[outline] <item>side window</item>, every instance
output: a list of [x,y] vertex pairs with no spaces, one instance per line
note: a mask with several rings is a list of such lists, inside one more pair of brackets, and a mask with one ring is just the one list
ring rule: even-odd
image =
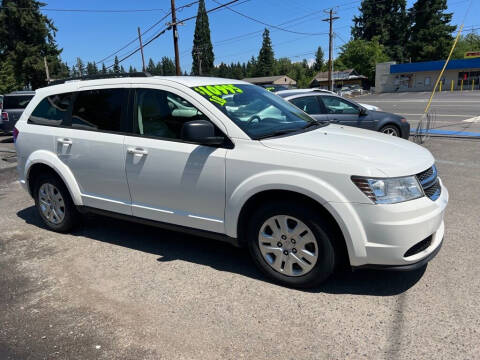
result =
[[184,123],[194,120],[209,120],[206,116],[198,110],[190,103],[179,96],[169,92],[161,90],[149,89],[137,89],[136,94],[136,113],[135,132],[141,135],[171,139],[181,139],[181,130]]
[[327,96],[322,96],[321,99],[329,114],[358,114],[359,110],[357,106],[339,97]]
[[73,106],[72,117],[72,127],[80,129],[120,132],[121,130],[122,106],[125,100],[125,89],[108,89],[88,90],[79,92]]
[[59,94],[50,96],[43,99],[36,107],[28,119],[28,123],[39,125],[56,126],[62,125],[68,112],[69,107],[71,103],[72,97],[72,93],[66,93],[64,94]]
[[316,96],[309,96],[307,97],[303,97],[297,98],[290,100],[290,102],[308,114],[321,114],[321,108]]

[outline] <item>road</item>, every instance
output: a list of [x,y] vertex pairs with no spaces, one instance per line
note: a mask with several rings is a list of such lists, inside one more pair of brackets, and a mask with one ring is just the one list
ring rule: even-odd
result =
[[[439,134],[444,134],[455,135],[459,132],[468,132],[480,137],[480,91],[465,91],[463,92],[445,92],[437,93],[431,105],[430,112],[433,117],[432,127],[436,129]],[[358,102],[370,104],[378,106],[384,111],[396,113],[403,115],[407,118],[414,129],[421,118],[430,97],[430,93],[424,92],[413,92],[411,93],[398,93],[394,94],[388,93],[380,94],[366,95],[355,98]]]
[[480,269],[478,258],[480,251],[480,191],[480,149],[478,140],[432,138],[425,144],[436,157],[440,174],[452,197],[446,213],[446,231],[443,249],[427,267],[415,272],[397,273],[374,271],[345,272],[337,275],[321,287],[308,291],[295,290],[271,284],[256,270],[247,253],[223,243],[100,217],[87,218],[77,230],[67,235],[47,231],[36,214],[32,199],[22,190],[10,165],[0,170],[0,359],[379,359],[475,359],[480,353]]

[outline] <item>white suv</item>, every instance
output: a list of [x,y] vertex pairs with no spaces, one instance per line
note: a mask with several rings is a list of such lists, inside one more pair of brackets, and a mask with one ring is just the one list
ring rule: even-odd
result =
[[324,280],[342,263],[357,268],[367,267],[404,270],[420,267],[434,257],[440,248],[444,233],[443,218],[449,195],[437,174],[433,158],[429,151],[408,141],[367,130],[318,122],[279,97],[257,86],[235,80],[195,77],[130,77],[71,82],[39,89],[16,125],[15,136],[20,181],[34,199],[41,218],[50,229],[62,232],[70,230],[83,212],[99,213],[224,240],[240,246],[247,246],[260,269],[276,281],[290,286],[303,287],[312,286]]

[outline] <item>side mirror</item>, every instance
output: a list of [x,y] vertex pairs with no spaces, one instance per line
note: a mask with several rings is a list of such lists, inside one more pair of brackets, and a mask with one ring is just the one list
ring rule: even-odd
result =
[[213,125],[209,121],[203,120],[195,120],[184,123],[181,130],[181,138],[186,141],[197,143],[203,145],[223,145],[225,138],[221,136],[215,136],[215,130]]
[[359,111],[359,115],[362,116],[364,116],[368,114],[368,110],[362,107],[360,107]]

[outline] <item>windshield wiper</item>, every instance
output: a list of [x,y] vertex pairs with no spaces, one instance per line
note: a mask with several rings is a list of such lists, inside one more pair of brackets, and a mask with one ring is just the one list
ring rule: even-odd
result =
[[299,129],[290,129],[280,130],[270,133],[262,135],[255,137],[255,140],[259,140],[267,138],[279,136],[284,135],[290,133],[296,132],[300,130],[301,130],[301,128]]
[[326,124],[329,122],[325,120],[316,120],[314,121],[313,121],[304,126],[303,129],[305,129],[309,128],[313,126],[317,126]]

